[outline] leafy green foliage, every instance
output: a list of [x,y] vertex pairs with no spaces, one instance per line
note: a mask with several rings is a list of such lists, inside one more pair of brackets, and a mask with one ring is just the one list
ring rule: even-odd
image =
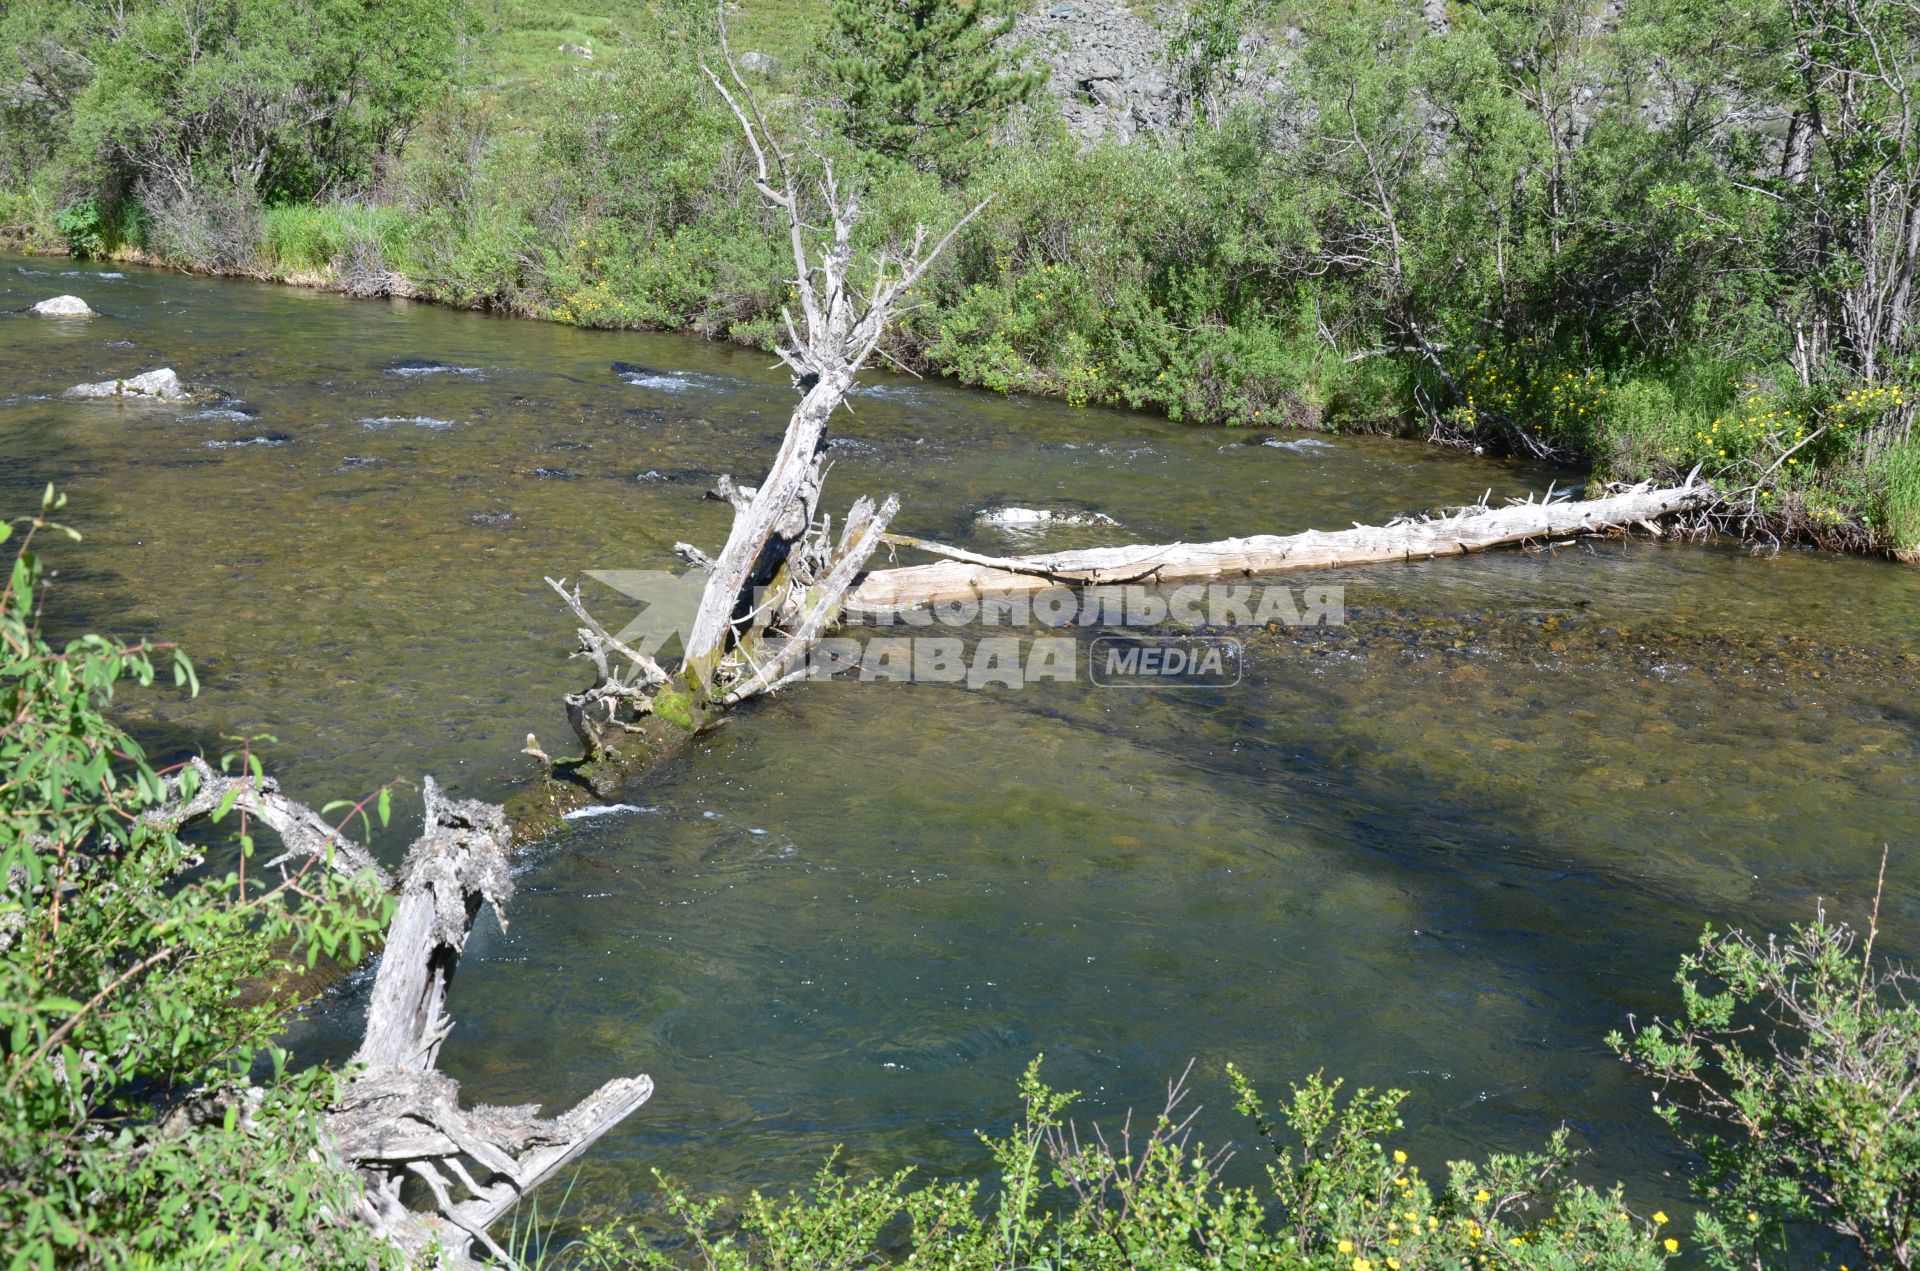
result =
[[1697,1187],[1712,1211],[1698,1222],[1701,1237],[1714,1266],[1786,1265],[1788,1224],[1815,1223],[1852,1241],[1870,1266],[1913,1267],[1913,1221],[1920,1204],[1920,1111],[1913,1106],[1920,1075],[1920,1007],[1912,993],[1920,979],[1899,966],[1875,966],[1871,928],[1863,949],[1845,924],[1830,923],[1823,913],[1782,940],[1709,930],[1678,972],[1682,1015],[1609,1040],[1625,1060],[1661,1084],[1660,1115],[1706,1163]]
[[1229,96],[1237,80],[1248,67],[1245,45],[1272,13],[1275,0],[1198,0],[1182,9],[1171,11],[1160,20],[1165,41],[1162,56],[1179,86],[1189,112],[1199,119],[1217,122],[1228,109]]
[[[1900,0],[1651,0],[1599,21],[1585,0],[1456,4],[1438,32],[1417,5],[1371,0],[1285,11],[1298,37],[1260,47],[1243,37],[1281,19],[1263,0],[1203,0],[1161,17],[1170,68],[1191,106],[1188,125],[1122,145],[1073,140],[1002,31],[1015,10],[1002,0],[785,0],[738,15],[754,46],[781,54],[777,77],[747,76],[792,156],[821,151],[862,198],[861,253],[992,199],[921,287],[887,351],[903,364],[995,390],[1154,410],[1194,423],[1419,431],[1438,441],[1593,466],[1606,479],[1674,478],[1700,465],[1754,535],[1911,551],[1917,503],[1908,455],[1920,381],[1920,243],[1910,233],[1920,189],[1920,115],[1899,106],[1920,28]],[[74,250],[109,253],[128,241],[192,263],[250,273],[403,276],[425,297],[592,326],[683,329],[765,345],[775,336],[791,270],[782,234],[754,196],[737,128],[697,65],[718,58],[711,7],[689,0],[613,0],[589,14],[513,0],[479,2],[492,26],[471,46],[464,0],[137,0],[117,24],[94,7],[19,0],[0,11],[0,79],[34,86],[0,114],[0,159],[36,186],[0,206],[21,239],[48,237],[51,207]],[[207,54],[191,68],[177,61],[189,17]],[[472,55],[476,88],[449,89],[456,61]],[[324,105],[319,124],[288,129],[289,112]]]
[[55,213],[53,218],[54,228],[64,239],[68,252],[79,259],[102,254],[107,247],[97,200],[89,197],[79,200]]
[[19,0],[0,9],[0,68],[12,63],[35,89],[38,113],[56,121],[58,142],[42,149],[53,181],[70,196],[62,230],[74,250],[93,254],[120,244],[98,227],[135,197],[149,206],[159,249],[194,264],[223,268],[245,267],[256,236],[232,231],[256,206],[365,191],[382,156],[392,154],[448,83],[466,20],[465,0],[140,0],[100,7],[57,0]]
[[965,176],[1014,108],[1031,98],[1043,81],[1037,73],[1016,69],[1002,42],[1013,29],[1015,5],[1007,0],[833,0],[828,73],[842,97],[845,133],[858,145],[954,180]]
[[1314,1077],[1297,1086],[1271,1119],[1246,1079],[1232,1073],[1241,1109],[1253,1117],[1271,1160],[1267,1190],[1226,1184],[1220,1173],[1227,1155],[1208,1151],[1195,1137],[1184,1081],[1172,1085],[1165,1109],[1143,1130],[1128,1120],[1116,1133],[1080,1129],[1067,1116],[1076,1095],[1047,1087],[1035,1060],[1020,1084],[1024,1114],[1005,1137],[984,1137],[997,1169],[990,1187],[973,1180],[910,1187],[910,1172],[856,1184],[827,1162],[809,1193],[779,1199],[754,1193],[733,1221],[724,1221],[719,1201],[697,1199],[670,1181],[664,1184],[686,1248],[674,1255],[652,1246],[635,1230],[598,1229],[560,1256],[561,1263],[600,1271],[661,1270],[691,1261],[717,1271],[767,1267],[847,1268],[886,1258],[903,1266],[990,1270],[1014,1267],[1135,1268],[1323,1268],[1327,1271],[1414,1271],[1476,1267],[1657,1269],[1667,1264],[1679,1243],[1660,1234],[1661,1221],[1629,1215],[1617,1193],[1601,1194],[1567,1179],[1572,1156],[1561,1134],[1541,1153],[1450,1165],[1449,1184],[1439,1189],[1384,1140],[1397,1128],[1402,1092],[1359,1091],[1343,1102],[1339,1085]]
[[61,504],[50,488],[41,514],[0,527],[0,541],[20,540],[0,600],[0,935],[0,1237],[15,1267],[127,1264],[365,1265],[382,1257],[374,1242],[349,1223],[345,1175],[326,1163],[316,1112],[332,1094],[332,1076],[320,1071],[293,1075],[275,1044],[294,999],[281,984],[323,948],[355,952],[383,925],[383,900],[375,886],[344,882],[316,862],[275,879],[246,874],[255,849],[242,821],[236,852],[217,853],[184,841],[154,814],[168,798],[168,784],[102,710],[126,681],[148,687],[165,671],[180,687],[196,688],[190,663],[176,650],[89,635],[55,650],[38,630],[42,564],[34,540],[62,529],[48,518]]

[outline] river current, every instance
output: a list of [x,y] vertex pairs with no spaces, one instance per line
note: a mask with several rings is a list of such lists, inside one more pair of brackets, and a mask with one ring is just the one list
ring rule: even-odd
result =
[[[744,711],[626,801],[522,855],[508,932],[483,919],[455,984],[445,1065],[472,1100],[564,1106],[615,1074],[650,1072],[656,1097],[584,1159],[568,1207],[597,1217],[652,1209],[656,1167],[705,1192],[799,1184],[837,1143],[856,1169],[979,1172],[987,1160],[974,1132],[1005,1128],[1018,1074],[1035,1054],[1095,1119],[1150,1106],[1191,1059],[1210,1143],[1249,1134],[1230,1110],[1221,1071],[1232,1060],[1271,1091],[1314,1069],[1409,1091],[1406,1145],[1419,1163],[1536,1146],[1563,1121],[1589,1156],[1582,1178],[1621,1181],[1645,1209],[1684,1200],[1683,1160],[1653,1116],[1650,1091],[1609,1055],[1607,1030],[1674,1007],[1673,967],[1707,922],[1778,928],[1815,910],[1863,921],[1884,844],[1892,847],[1881,947],[1920,952],[1920,570],[1871,560],[1639,538],[1290,578],[1345,588],[1345,625],[1252,633],[1238,686],[1156,692],[1071,682],[976,690],[943,684],[807,683]],[[702,494],[721,471],[751,482],[771,458],[794,393],[766,355],[683,337],[605,333],[153,271],[0,258],[0,312],[73,291],[103,315],[83,322],[0,314],[0,507],[20,515],[55,481],[85,542],[56,546],[51,628],[180,641],[197,660],[203,694],[129,693],[121,706],[159,760],[270,732],[269,763],[295,795],[319,803],[429,771],[459,795],[499,798],[532,775],[525,733],[558,752],[568,740],[558,697],[585,682],[566,614],[541,577],[678,568],[677,539],[717,549],[729,514]],[[1213,429],[876,375],[837,422],[826,506],[897,490],[901,531],[990,551],[1329,528],[1580,479],[1400,441]],[[62,402],[66,386],[162,367],[211,393],[189,407]],[[330,992],[292,1038],[308,1058],[349,1051],[366,973]],[[1113,525],[995,526],[978,514],[1008,506],[1105,515]],[[396,860],[413,830],[404,812],[376,845]],[[617,618],[621,595],[589,589],[595,608]]]

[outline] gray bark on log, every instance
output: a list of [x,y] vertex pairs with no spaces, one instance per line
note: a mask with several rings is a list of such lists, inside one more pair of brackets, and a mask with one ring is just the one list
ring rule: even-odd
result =
[[[563,1167],[650,1097],[654,1086],[646,1075],[613,1079],[556,1119],[541,1119],[536,1106],[460,1108],[457,1084],[436,1070],[437,1055],[452,1026],[445,1009],[446,993],[481,905],[490,906],[505,927],[502,907],[513,892],[507,862],[510,835],[504,810],[485,802],[448,800],[430,777],[425,780],[426,824],[400,871],[401,890],[372,992],[363,1042],[353,1059],[358,1068],[329,1117],[329,1131],[343,1160],[359,1172],[366,1188],[358,1216],[413,1256],[436,1244],[461,1262],[477,1244],[497,1262],[512,1265],[511,1255],[487,1231],[524,1195]],[[424,1179],[439,1211],[431,1217],[409,1211],[399,1199],[408,1176]]]
[[1262,535],[1207,543],[1105,547],[999,559],[919,540],[904,540],[904,545],[950,557],[937,563],[872,571],[848,594],[846,618],[856,621],[887,617],[943,602],[1038,591],[1058,584],[1089,585],[1141,582],[1162,583],[1235,579],[1280,572],[1458,555],[1519,542],[1559,539],[1634,525],[1707,506],[1714,498],[1712,487],[1691,479],[1685,485],[1658,489],[1646,484],[1593,500],[1522,502],[1501,508],[1475,507],[1451,515],[1331,532],[1310,531],[1286,536]]
[[241,810],[274,830],[285,848],[283,855],[267,863],[271,869],[296,856],[316,857],[336,871],[350,877],[364,872],[373,875],[385,889],[392,890],[393,880],[366,849],[342,834],[319,814],[284,795],[276,779],[267,775],[230,776],[218,772],[197,756],[186,763],[193,776],[191,796],[184,792],[188,782],[177,776],[168,780],[169,802],[145,814],[152,824],[175,831],[193,822],[211,817],[223,807]]
[[[440,1047],[452,1029],[445,997],[480,908],[488,905],[505,928],[503,907],[514,891],[507,864],[511,838],[505,809],[480,801],[447,799],[429,775],[424,781],[425,824],[399,872],[397,904],[389,924],[352,1073],[327,1116],[326,1128],[339,1168],[355,1173],[363,1188],[354,1215],[413,1261],[473,1266],[469,1249],[479,1245],[497,1265],[514,1266],[512,1256],[487,1231],[527,1193],[562,1169],[650,1097],[654,1083],[645,1075],[612,1079],[557,1118],[540,1118],[538,1105],[461,1108],[457,1083],[436,1069]],[[283,794],[277,780],[263,774],[224,776],[196,757],[169,784],[170,800],[146,814],[152,823],[171,830],[237,807],[278,833],[286,850],[272,865],[298,857],[316,858],[347,877],[374,876],[390,892],[396,884],[366,848],[344,837],[319,814]],[[401,1203],[402,1185],[409,1176],[424,1179],[439,1212],[417,1213]],[[639,658],[608,636],[609,647]]]

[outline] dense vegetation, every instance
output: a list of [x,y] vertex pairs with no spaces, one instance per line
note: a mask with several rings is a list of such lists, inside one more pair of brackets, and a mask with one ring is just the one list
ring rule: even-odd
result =
[[[1010,9],[919,0],[765,0],[734,18],[739,48],[774,51],[748,71],[778,126],[834,158],[842,179],[863,185],[872,239],[994,199],[941,269],[889,350],[899,362],[991,388],[1152,409],[1199,423],[1422,429],[1439,440],[1592,465],[1603,478],[1673,476],[1699,464],[1729,495],[1722,514],[1753,534],[1920,551],[1920,439],[1913,434],[1920,201],[1919,14],[1897,0],[1488,0],[1453,4],[1439,32],[1416,4],[1369,0],[1280,11],[1277,0],[1200,0],[1167,28],[1168,70],[1188,103],[1183,127],[1127,144],[1077,144],[1003,28]],[[132,246],[193,267],[332,279],[354,291],[401,291],[585,325],[663,327],[764,343],[785,293],[783,249],[745,177],[737,129],[697,65],[716,56],[711,7],[691,0],[608,0],[592,18],[514,0],[143,0],[127,3],[0,2],[1,218],[17,241],[90,253]]]
[[332,1095],[331,1073],[293,1070],[276,1044],[292,1001],[267,987],[290,962],[326,951],[355,954],[384,917],[381,899],[313,868],[265,880],[243,826],[238,846],[213,858],[148,815],[168,797],[168,784],[102,709],[123,681],[152,685],[158,661],[191,687],[192,666],[176,651],[88,636],[56,649],[40,633],[42,570],[34,540],[62,529],[47,518],[60,505],[50,492],[40,515],[0,526],[0,542],[20,538],[0,594],[0,966],[0,1247],[9,1266],[362,1266],[381,1249],[341,1218],[352,1206],[345,1178],[328,1165],[315,1113]]

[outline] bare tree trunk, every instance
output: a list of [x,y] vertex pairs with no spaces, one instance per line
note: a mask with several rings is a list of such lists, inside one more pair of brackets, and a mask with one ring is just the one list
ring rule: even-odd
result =
[[[457,1083],[436,1070],[440,1047],[452,1029],[445,996],[482,905],[491,908],[505,929],[504,905],[514,891],[507,865],[512,836],[504,808],[480,801],[447,799],[429,775],[424,784],[425,824],[399,872],[397,897],[372,991],[363,1038],[325,1127],[338,1167],[355,1175],[361,1190],[353,1216],[423,1266],[435,1255],[446,1265],[471,1266],[474,1245],[501,1267],[515,1262],[488,1230],[526,1194],[558,1172],[651,1096],[653,1081],[643,1075],[610,1080],[558,1118],[541,1119],[538,1105],[462,1108]],[[280,834],[285,852],[281,860],[312,856],[344,876],[393,882],[365,848],[346,839],[313,810],[285,796],[271,776],[223,776],[196,758],[190,780],[173,779],[171,800],[148,814],[156,824],[175,829],[227,809],[242,808]],[[423,1179],[436,1207],[428,1214],[402,1204],[401,1188],[409,1177]]]
[[[430,776],[425,782],[426,824],[401,869],[402,886],[374,984],[362,1043],[353,1060],[356,1069],[329,1119],[329,1132],[344,1162],[358,1172],[365,1186],[358,1216],[382,1235],[416,1256],[436,1244],[461,1261],[476,1244],[503,1265],[514,1260],[487,1232],[523,1196],[573,1160],[590,1144],[647,1100],[654,1086],[647,1076],[615,1078],[556,1119],[540,1119],[537,1105],[464,1109],[459,1104],[457,1083],[436,1070],[438,1053],[452,1026],[445,1009],[446,993],[477,914],[486,904],[505,927],[502,907],[514,890],[507,869],[508,827],[504,809],[483,802],[446,800]],[[438,1212],[423,1216],[401,1204],[401,1186],[410,1177],[424,1179]]]
[[[557,816],[628,779],[681,747],[726,708],[782,685],[802,661],[805,649],[826,628],[898,509],[897,498],[856,499],[838,536],[821,507],[827,426],[879,344],[903,297],[984,203],[971,210],[936,240],[918,227],[910,243],[879,252],[858,279],[852,237],[859,215],[858,199],[840,187],[830,160],[814,156],[820,174],[809,195],[734,64],[721,29],[729,81],[707,68],[708,78],[735,114],[754,162],[756,188],[786,222],[799,312],[782,311],[786,338],[775,347],[802,394],[770,471],[750,494],[723,475],[714,492],[736,512],[725,544],[714,558],[685,543],[680,551],[710,575],[676,670],[671,673],[617,642],[561,581],[548,579],[580,620],[578,653],[595,667],[595,684],[565,698],[569,723],[583,749],[581,761],[550,765],[549,780],[508,802],[515,833],[531,835],[553,827]],[[817,216],[826,222],[825,239],[812,225]]]
[[1650,526],[1664,516],[1705,508],[1715,497],[1711,485],[1692,482],[1660,490],[1648,484],[1595,500],[1522,502],[1501,508],[1472,507],[1453,515],[1331,532],[1308,531],[1290,536],[1263,535],[1198,544],[1141,545],[1087,549],[1024,557],[994,558],[917,540],[889,538],[892,542],[948,558],[938,563],[868,573],[847,600],[847,617],[857,620],[886,617],[947,602],[1038,591],[1056,585],[1103,585],[1239,579],[1270,573],[1452,556],[1525,541],[1548,541],[1640,524]]

